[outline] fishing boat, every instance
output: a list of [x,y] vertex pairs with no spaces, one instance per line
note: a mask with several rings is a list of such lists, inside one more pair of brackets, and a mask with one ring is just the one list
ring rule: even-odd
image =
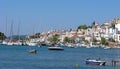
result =
[[99,59],[87,59],[86,62],[87,65],[96,65],[101,66],[105,66],[106,62]]
[[57,46],[53,47],[48,47],[48,50],[65,50],[61,47],[55,47]]

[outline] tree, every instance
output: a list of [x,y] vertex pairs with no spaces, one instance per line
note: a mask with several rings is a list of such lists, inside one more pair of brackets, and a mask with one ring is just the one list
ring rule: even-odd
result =
[[87,25],[83,24],[85,25],[82,25],[78,26],[78,29],[87,29],[88,28]]
[[101,44],[105,44],[106,43],[106,39],[103,37],[101,37]]
[[97,39],[95,38],[93,38],[92,42],[96,43],[97,41]]
[[75,41],[75,40],[71,38],[65,37],[64,39],[64,43],[74,43]]
[[53,35],[52,37],[48,39],[50,42],[56,43],[60,40],[56,37],[60,36],[57,34]]
[[112,38],[107,39],[111,42],[115,42],[116,41]]
[[64,43],[70,42],[70,39],[67,37],[64,38]]
[[88,28],[92,28],[92,26],[88,26]]
[[94,27],[95,26],[95,22],[94,20],[91,26]]
[[3,34],[5,33],[0,32],[0,40],[3,40],[7,37]]
[[112,23],[111,26],[111,28],[115,29],[115,23]]
[[35,38],[40,38],[40,34],[42,33],[36,33],[35,36]]

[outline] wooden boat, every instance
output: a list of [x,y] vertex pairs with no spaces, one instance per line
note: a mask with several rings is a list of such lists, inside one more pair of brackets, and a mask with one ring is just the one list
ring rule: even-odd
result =
[[99,60],[95,59],[87,59],[86,62],[87,65],[96,65],[101,66],[105,66],[106,62],[104,61]]
[[30,53],[37,53],[37,50],[34,49],[32,50],[27,51]]

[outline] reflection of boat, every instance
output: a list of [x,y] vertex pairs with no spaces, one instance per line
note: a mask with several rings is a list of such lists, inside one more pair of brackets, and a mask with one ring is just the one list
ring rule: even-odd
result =
[[61,47],[48,47],[48,50],[65,50]]
[[32,50],[27,51],[30,53],[37,53],[37,50],[34,49]]
[[105,63],[107,62],[95,59],[87,59],[86,62],[86,64],[90,65],[94,65],[105,66]]

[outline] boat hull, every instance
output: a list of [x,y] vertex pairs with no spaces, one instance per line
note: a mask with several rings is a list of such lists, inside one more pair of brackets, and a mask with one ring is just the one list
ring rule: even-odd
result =
[[32,53],[37,53],[37,50],[30,50],[27,52]]
[[101,66],[105,66],[106,62],[104,61],[98,61],[100,60],[96,61],[98,60],[92,61],[86,60],[86,64],[89,65],[96,65]]
[[63,48],[59,47],[49,47],[48,50],[65,50]]

